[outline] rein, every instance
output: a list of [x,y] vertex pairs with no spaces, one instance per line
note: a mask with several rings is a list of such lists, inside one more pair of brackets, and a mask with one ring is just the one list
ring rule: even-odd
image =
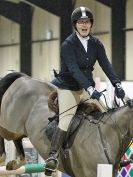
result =
[[103,134],[102,133],[100,125],[98,125],[98,129],[99,131],[100,137],[104,151],[104,152],[109,164],[112,164],[107,150],[108,150],[104,142]]
[[[81,103],[77,104],[68,109],[64,111],[59,114],[55,115],[57,116],[59,116],[74,108],[79,106],[80,104]],[[92,99],[90,96],[90,98],[83,101],[81,102],[84,103],[87,101],[88,101]],[[104,90],[100,92],[100,93],[104,95],[103,92],[107,91],[106,90],[105,88]],[[102,106],[101,103],[100,105]],[[99,103],[100,103],[100,102],[99,101]]]
[[[127,129],[124,133],[124,130],[120,129],[120,128],[116,122],[112,120],[114,124],[113,124],[116,131],[118,135],[119,138],[120,148],[121,146],[119,156],[114,166],[116,169],[120,169],[121,167],[121,163],[123,163],[123,161],[121,161],[121,159],[127,150],[130,146],[132,142],[131,143],[132,138],[128,136],[128,132]],[[126,150],[125,148],[126,145]],[[117,165],[118,164],[120,165]]]

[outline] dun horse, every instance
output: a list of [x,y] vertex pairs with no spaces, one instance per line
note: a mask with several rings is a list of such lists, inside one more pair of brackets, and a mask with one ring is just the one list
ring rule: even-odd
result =
[[[19,161],[14,161],[17,163],[11,163],[13,169],[17,168],[25,162],[23,149],[21,139],[25,136],[29,138],[31,142],[34,146],[43,159],[47,159],[50,146],[50,142],[47,137],[45,132],[48,122],[48,117],[54,114],[50,112],[48,106],[48,95],[57,88],[50,83],[40,81],[29,77],[20,73],[13,73],[8,75],[1,79],[0,84],[1,113],[0,118],[0,127],[1,143],[0,154],[2,159],[4,154],[5,154],[3,141],[2,137],[8,140],[13,140],[16,146],[18,154],[20,158]],[[64,172],[68,174],[73,177],[96,177],[97,171],[97,164],[105,164],[112,163],[114,166],[114,175],[117,169],[120,159],[130,141],[133,136],[133,107],[125,106],[115,111],[110,111],[102,116],[98,121],[94,122],[88,120],[93,120],[93,116],[89,115],[84,121],[80,127],[76,135],[73,143],[69,150],[69,166],[72,170],[64,169],[62,158],[59,157],[59,170]]]

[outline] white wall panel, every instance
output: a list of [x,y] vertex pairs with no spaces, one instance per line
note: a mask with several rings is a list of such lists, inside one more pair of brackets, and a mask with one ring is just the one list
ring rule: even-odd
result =
[[133,28],[133,0],[127,0],[127,3],[126,8],[127,6],[126,15],[126,27],[129,28]]
[[95,2],[94,15],[94,31],[97,32],[103,32],[110,31],[111,25],[111,12],[110,8],[106,6],[101,3]]
[[[133,80],[133,69],[132,71],[133,65],[133,31],[127,31],[126,34],[126,80]],[[133,30],[133,0],[128,0],[127,3],[127,8],[126,13],[127,11],[126,18],[126,28],[132,28]]]
[[18,43],[19,41],[19,25],[16,23],[12,21],[8,20],[8,19],[1,16],[0,17],[0,44],[7,44]]
[[76,0],[76,2],[75,7],[84,6],[88,7],[89,8],[93,11],[94,11],[95,3],[97,3],[93,0]]
[[127,47],[126,52],[126,80],[130,80],[131,81],[132,80],[133,82],[133,31],[129,31],[131,32],[126,32],[126,49]]
[[50,80],[51,80],[51,71],[53,68],[58,70],[59,68],[59,41],[49,41],[51,42],[37,43],[33,44],[33,55],[32,60],[33,58],[32,65],[32,74],[34,78],[39,78],[43,80],[45,79]]
[[53,32],[53,38],[59,38],[60,31],[59,24],[60,20],[59,17],[56,16],[44,10],[39,8],[35,8],[33,16],[32,31],[32,38],[33,40],[46,39],[47,32],[48,30],[52,30]]
[[[101,40],[105,48],[106,52],[106,54],[111,64],[111,43],[110,45],[111,39],[111,35],[110,34],[106,34],[106,35],[95,36],[98,37],[100,40],[100,42]],[[100,66],[97,62],[96,65],[93,67],[95,68],[93,74],[94,78],[99,77],[100,77],[100,78],[102,81],[107,79],[106,75],[105,75]]]
[[19,44],[13,46],[13,44],[19,43],[19,25],[15,23],[12,21],[8,20],[8,19],[1,16],[0,17],[0,45],[3,47],[0,47],[0,76],[4,75],[7,71],[8,70],[15,70],[19,71],[20,69],[20,57],[19,55],[20,51]]
[[[34,15],[33,14],[32,33],[32,38],[34,42],[33,41],[32,50],[32,73],[33,77],[37,78],[50,80],[51,78],[51,71],[54,67],[57,71],[59,68],[59,62],[60,38],[59,40],[60,32],[60,18],[46,11],[39,8],[35,8]],[[48,35],[48,31],[52,31],[52,35],[50,40],[46,40],[49,38]],[[44,42],[39,42],[39,40],[41,40]],[[51,40],[55,38],[57,39],[55,40]]]
[[0,48],[0,76],[4,75],[8,70],[13,70],[20,71],[20,67],[19,52],[19,47],[17,46],[14,46],[10,47],[4,47]]

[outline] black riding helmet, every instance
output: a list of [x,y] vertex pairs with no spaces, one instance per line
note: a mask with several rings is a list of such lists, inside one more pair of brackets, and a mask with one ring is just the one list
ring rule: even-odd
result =
[[75,9],[72,13],[71,18],[71,22],[74,27],[75,27],[76,22],[80,19],[82,19],[89,18],[93,26],[93,15],[90,9],[86,7],[79,7]]

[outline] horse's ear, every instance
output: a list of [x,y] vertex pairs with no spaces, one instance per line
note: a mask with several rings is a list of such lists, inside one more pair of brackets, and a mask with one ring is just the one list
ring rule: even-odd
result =
[[129,107],[133,107],[133,99],[129,99],[131,100],[127,100],[127,104]]

